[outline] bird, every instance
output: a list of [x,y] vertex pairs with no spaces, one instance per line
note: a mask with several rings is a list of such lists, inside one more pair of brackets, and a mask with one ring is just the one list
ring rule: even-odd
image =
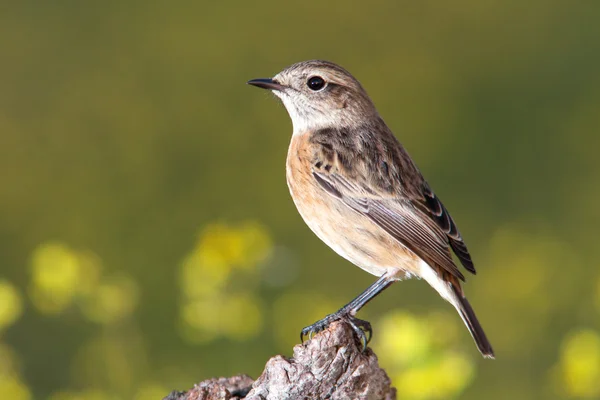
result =
[[292,121],[293,131],[286,162],[286,178],[291,196],[300,215],[315,235],[342,257],[378,278],[372,285],[345,306],[302,330],[301,339],[324,330],[334,321],[343,320],[349,323],[365,349],[372,336],[372,324],[356,317],[356,313],[372,299],[395,282],[414,277],[424,280],[455,308],[469,331],[480,353],[486,358],[495,358],[494,351],[460,285],[466,278],[453,260],[452,251],[467,272],[476,273],[471,256],[453,218],[429,185],[406,150],[383,120],[363,86],[347,70],[332,62],[321,60],[310,60],[293,64],[272,77],[249,80],[247,84],[269,90],[281,100]]

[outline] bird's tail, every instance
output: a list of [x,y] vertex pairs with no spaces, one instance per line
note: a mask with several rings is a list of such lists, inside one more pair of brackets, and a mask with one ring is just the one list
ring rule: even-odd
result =
[[459,313],[463,321],[469,330],[481,354],[486,358],[494,359],[495,357],[493,349],[469,302],[459,289],[458,289],[452,284],[449,285],[454,293],[454,301],[451,302],[455,307]]
[[433,269],[424,261],[422,261],[419,272],[419,276],[426,280],[445,300],[449,302],[456,308],[465,324],[469,330],[479,350],[485,358],[495,358],[492,347],[475,315],[474,311],[467,300],[464,296],[458,279],[443,272]]

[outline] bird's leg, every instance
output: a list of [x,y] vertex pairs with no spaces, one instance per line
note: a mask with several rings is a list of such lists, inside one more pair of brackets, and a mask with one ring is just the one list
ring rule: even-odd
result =
[[340,320],[344,320],[348,322],[356,334],[363,346],[363,351],[372,337],[372,331],[371,324],[367,321],[356,318],[355,314],[371,300],[394,282],[386,273],[363,292],[349,303],[344,306],[336,312],[327,316],[311,325],[304,328],[301,332],[301,340],[303,341],[305,336],[312,338],[313,335],[327,328],[332,322]]

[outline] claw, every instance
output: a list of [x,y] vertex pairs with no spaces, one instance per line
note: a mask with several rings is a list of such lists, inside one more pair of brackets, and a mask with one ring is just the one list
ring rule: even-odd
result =
[[309,340],[312,340],[315,334],[325,329],[328,325],[326,325],[322,324],[322,321],[318,321],[318,322],[302,329],[300,334],[301,342],[302,343],[304,343],[304,339],[307,335]]
[[349,316],[346,318],[349,323],[354,331],[357,337],[362,345],[362,351],[364,352],[367,348],[367,346],[370,341],[372,337],[372,329],[371,324],[367,321],[361,320],[351,316]]
[[338,313],[329,315],[313,324],[302,329],[300,336],[301,338],[301,342],[304,343],[304,337],[307,336],[311,341],[314,335],[326,329],[333,321],[344,320],[349,323],[362,346],[362,351],[365,351],[372,337],[372,328],[369,322],[357,318],[349,314],[336,314]]

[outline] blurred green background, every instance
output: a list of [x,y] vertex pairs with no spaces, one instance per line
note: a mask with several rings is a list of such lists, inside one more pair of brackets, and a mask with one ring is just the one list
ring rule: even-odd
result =
[[271,76],[293,62],[315,58],[332,60],[347,68],[364,84],[382,114],[455,217],[480,273],[468,279],[465,289],[496,350],[497,361],[482,360],[455,311],[424,283],[414,280],[394,285],[359,315],[374,322],[373,346],[403,399],[553,399],[600,398],[600,271],[597,227],[600,220],[600,2],[460,0],[456,1],[288,2],[121,2],[35,1],[3,2],[0,22],[0,398],[18,400],[159,399],[175,388],[184,389],[208,377],[246,372],[257,378],[267,358],[279,352],[290,356],[300,329],[350,300],[375,279],[343,260],[313,236],[296,212],[285,183],[284,164],[292,126],[284,109],[270,94],[244,85],[248,79]]

